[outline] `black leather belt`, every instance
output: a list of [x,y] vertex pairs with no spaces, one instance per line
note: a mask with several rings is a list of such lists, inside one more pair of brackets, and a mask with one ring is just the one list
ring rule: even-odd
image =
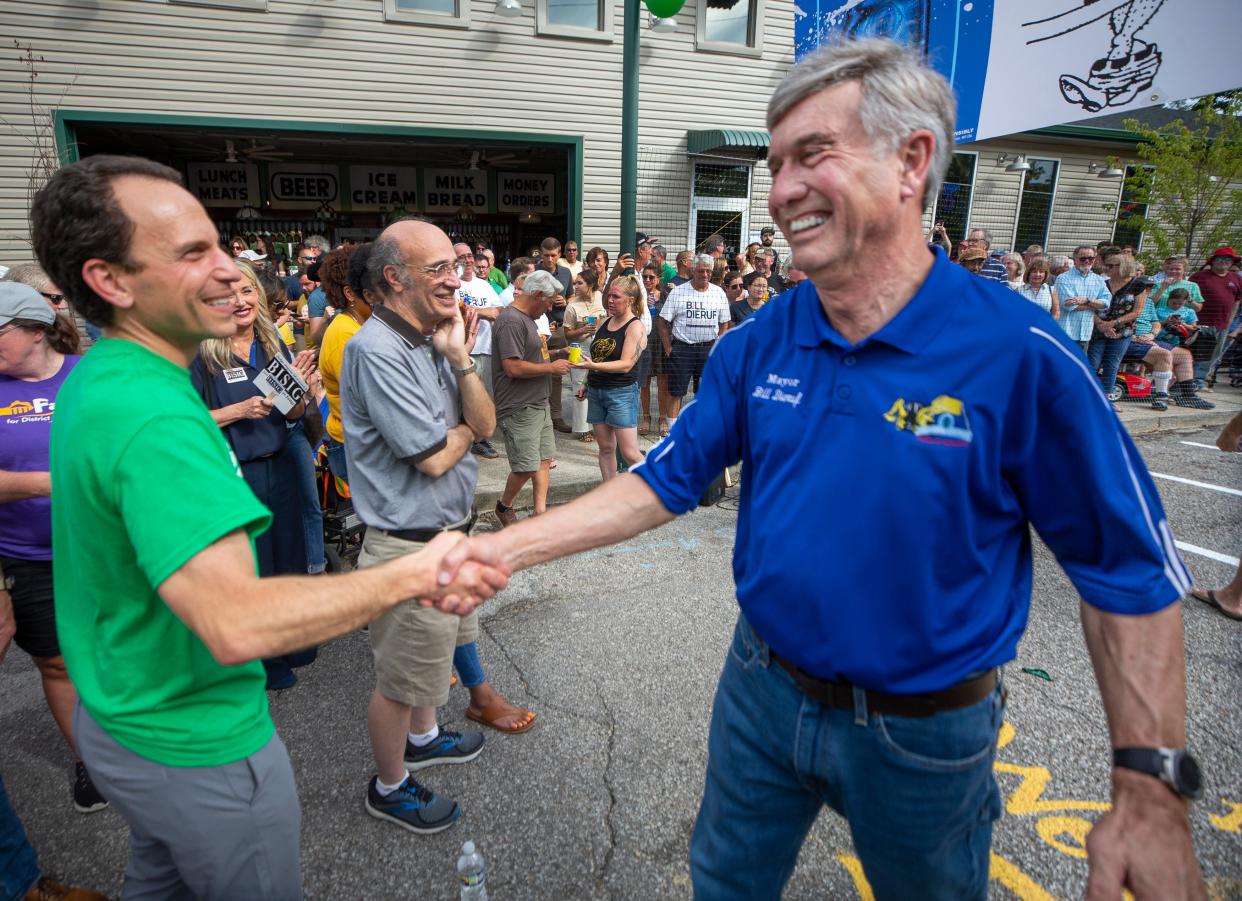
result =
[[468,534],[475,523],[478,514],[472,512],[469,519],[459,524],[432,529],[391,530],[377,528],[378,531],[390,536],[408,541],[424,543],[432,541],[439,534],[449,531],[458,531]]
[[[994,668],[978,676],[939,692],[917,695],[899,695],[867,690],[865,694],[868,711],[898,716],[915,717],[927,717],[937,713],[964,708],[980,701],[994,690],[998,681],[998,671]],[[854,685],[821,680],[808,675],[794,664],[769,650],[770,657],[786,671],[805,695],[818,703],[835,709],[854,710]]]

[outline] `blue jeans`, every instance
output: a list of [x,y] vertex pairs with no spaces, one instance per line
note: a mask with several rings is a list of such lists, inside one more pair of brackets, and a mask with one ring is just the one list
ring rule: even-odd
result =
[[1110,339],[1097,335],[1093,336],[1087,348],[1088,361],[1093,372],[1103,369],[1100,379],[1105,392],[1111,391],[1115,383],[1120,364],[1131,341],[1130,337]]
[[468,689],[476,687],[484,683],[486,678],[477,650],[477,641],[455,647],[453,657],[453,666],[459,674],[463,687]]
[[329,467],[333,475],[348,484],[348,471],[346,451],[343,443],[335,441],[331,436],[325,435],[324,441]]
[[327,566],[324,549],[323,518],[318,496],[314,452],[310,445],[303,424],[299,421],[289,435],[290,448],[298,469],[298,483],[302,501],[302,512],[307,562],[306,572],[313,574],[324,572]]
[[17,901],[22,898],[41,876],[35,852],[29,842],[21,822],[11,805],[3,780],[0,776],[0,901]]
[[787,673],[771,660],[768,648],[741,616],[721,675],[712,712],[705,792],[690,844],[690,860],[695,896],[700,899],[778,899],[795,865],[805,835],[824,803],[848,820],[858,856],[877,899],[986,899],[992,822],[1002,814],[1001,798],[992,773],[996,739],[1004,711],[1001,688],[973,706],[920,719],[866,712],[864,692],[856,689],[856,711],[826,708],[804,696]]

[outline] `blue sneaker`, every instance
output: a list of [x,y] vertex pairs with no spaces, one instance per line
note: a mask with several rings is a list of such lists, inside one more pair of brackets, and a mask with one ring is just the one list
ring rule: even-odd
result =
[[430,790],[418,784],[412,777],[408,777],[399,788],[387,796],[380,795],[376,788],[377,776],[369,781],[365,810],[375,818],[392,822],[411,832],[422,834],[436,833],[452,826],[461,816],[460,808],[453,800],[437,796]]
[[478,731],[457,732],[441,729],[438,736],[427,745],[422,747],[417,747],[410,742],[408,738],[404,757],[405,763],[411,771],[435,765],[465,763],[473,760],[480,754],[484,743],[484,736]]

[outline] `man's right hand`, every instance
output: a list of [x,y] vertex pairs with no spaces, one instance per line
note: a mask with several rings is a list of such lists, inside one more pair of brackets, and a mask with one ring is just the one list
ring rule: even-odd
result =
[[239,415],[239,419],[245,419],[256,420],[266,418],[271,412],[274,405],[272,399],[265,397],[255,396],[233,405]]
[[0,662],[3,662],[16,631],[15,619],[12,606],[11,594],[6,590],[0,588]]
[[549,361],[548,366],[554,374],[563,376],[570,372],[571,364],[565,359]]
[[461,532],[444,532],[412,556],[412,562],[419,566],[419,581],[426,586],[418,592],[420,604],[425,607],[437,607],[441,612],[465,616],[507,586],[511,569],[500,560],[499,555],[487,548],[469,555],[469,559],[461,558],[452,566],[452,573],[446,577],[445,556],[455,548],[467,544],[470,540]]

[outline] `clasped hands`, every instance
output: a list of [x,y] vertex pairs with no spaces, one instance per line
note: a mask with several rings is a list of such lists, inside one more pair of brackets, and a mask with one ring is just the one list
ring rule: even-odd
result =
[[468,539],[463,532],[447,531],[438,535],[411,557],[419,567],[418,603],[424,607],[434,607],[444,613],[466,616],[507,586],[512,570],[501,558],[499,552],[490,544],[479,539]]

